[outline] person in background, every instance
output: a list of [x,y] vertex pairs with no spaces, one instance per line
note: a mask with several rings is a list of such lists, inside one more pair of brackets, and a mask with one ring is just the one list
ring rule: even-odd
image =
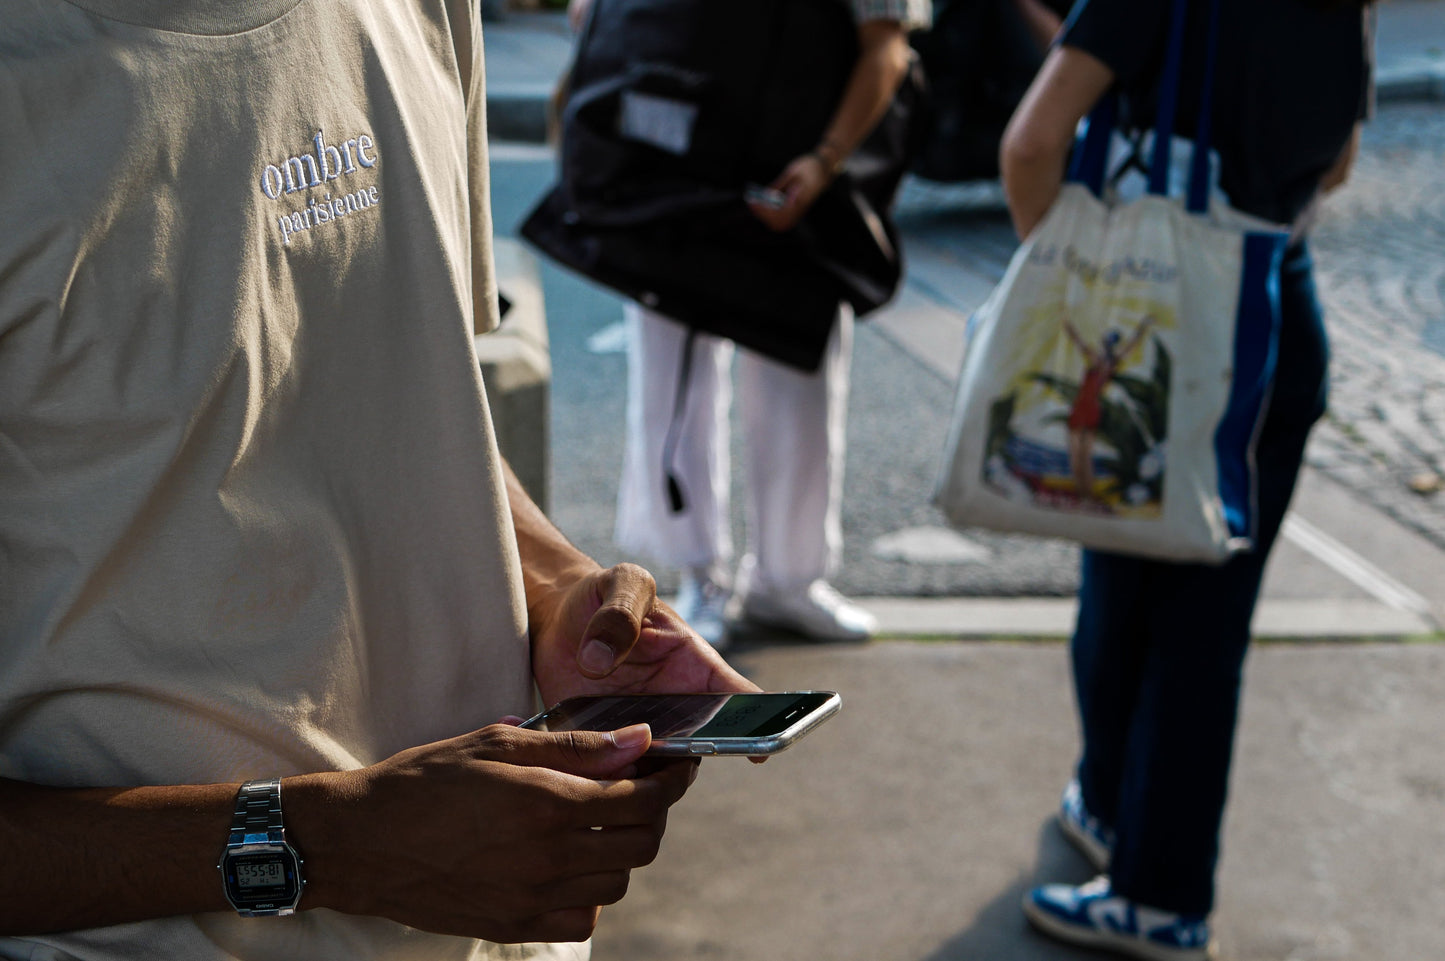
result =
[[656,856],[670,807],[688,790],[695,766],[644,760],[651,733],[642,725],[602,734],[546,734],[513,726],[543,701],[590,693],[756,690],[655,597],[652,577],[634,564],[604,569],[574,548],[531,501],[499,456],[472,335],[497,326],[480,39],[475,3],[264,0],[256,3],[6,0],[0,27],[0,433],[0,957],[68,961],[423,961],[584,957],[601,907],[623,897],[631,870]]
[[[841,305],[819,370],[808,374],[703,332],[696,335],[672,465],[689,501],[681,513],[673,513],[660,471],[675,404],[686,327],[635,303],[627,303],[624,316],[630,332],[626,446],[618,499],[616,541],[623,550],[681,570],[675,609],[711,644],[725,646],[734,619],[795,632],[819,640],[862,640],[877,629],[873,616],[838,593],[828,582],[840,563],[842,498],[847,404],[854,321],[850,309]],[[790,161],[769,186],[778,202],[751,201],[751,211],[773,231],[791,231],[882,117],[910,65],[908,31],[929,23],[929,0],[852,0],[861,51],[838,107],[814,149]],[[730,521],[729,419],[734,355],[746,462],[747,548],[735,571]],[[580,22],[587,0],[573,0],[574,22]]]
[[[1216,870],[1243,666],[1261,575],[1292,494],[1310,428],[1324,410],[1328,348],[1302,218],[1318,197],[1345,180],[1371,100],[1370,20],[1361,3],[1317,0],[1219,0],[1219,44],[1212,116],[1220,186],[1234,207],[1272,222],[1298,225],[1280,274],[1282,325],[1272,400],[1257,443],[1259,529],[1255,549],[1216,567],[1162,562],[1085,550],[1078,612],[1071,651],[1083,743],[1075,779],[1066,788],[1058,818],[1063,831],[1104,874],[1084,886],[1047,885],[1029,892],[1022,907],[1032,923],[1049,936],[1136,957],[1193,961],[1210,953]],[[1009,126],[1000,152],[1006,198],[1019,237],[1028,237],[1058,195],[1077,124],[1111,88],[1124,92],[1135,123],[1148,127],[1172,5],[1158,0],[1081,0]],[[1196,129],[1211,3],[1189,3],[1178,130]]]

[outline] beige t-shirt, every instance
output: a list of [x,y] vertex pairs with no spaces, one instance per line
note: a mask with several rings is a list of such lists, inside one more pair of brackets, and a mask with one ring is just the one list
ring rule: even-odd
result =
[[[516,546],[471,334],[494,324],[481,49],[474,0],[0,0],[0,776],[49,785],[208,783],[359,766],[532,708],[528,645]],[[423,934],[383,921],[312,910],[289,919],[246,920],[220,913],[31,939],[0,939],[0,957],[38,959],[437,959],[531,956],[530,951]]]

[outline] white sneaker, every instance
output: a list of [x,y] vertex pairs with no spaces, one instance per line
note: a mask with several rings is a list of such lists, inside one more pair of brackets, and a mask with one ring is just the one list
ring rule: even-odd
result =
[[1201,915],[1181,915],[1148,907],[1114,894],[1108,876],[1101,876],[1082,886],[1052,884],[1034,888],[1023,899],[1023,909],[1028,920],[1042,932],[1063,941],[1148,961],[1211,961],[1216,955],[1208,919]]
[[685,571],[681,577],[678,594],[671,605],[695,632],[716,649],[721,650],[728,646],[730,640],[725,612],[732,593],[707,568]]
[[746,620],[768,627],[785,629],[817,640],[838,641],[863,641],[877,631],[877,621],[873,615],[844,597],[825,581],[818,579],[796,594],[784,594],[749,592],[742,601],[742,617]]

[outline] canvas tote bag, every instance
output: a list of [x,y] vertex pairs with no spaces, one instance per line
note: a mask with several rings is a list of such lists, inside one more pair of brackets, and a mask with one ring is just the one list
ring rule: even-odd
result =
[[1277,278],[1289,232],[1235,211],[1210,192],[1210,91],[1218,26],[1217,0],[1208,37],[1208,68],[1184,197],[1170,196],[1169,183],[1187,0],[1175,0],[1145,195],[1123,202],[1105,182],[1116,110],[1110,97],[1092,113],[1059,199],[1012,259],[1002,280],[972,319],[935,501],[951,523],[1076,540],[1087,547],[1170,560],[1218,563],[1253,545],[1256,509],[1253,449],[1272,383],[1279,322]]

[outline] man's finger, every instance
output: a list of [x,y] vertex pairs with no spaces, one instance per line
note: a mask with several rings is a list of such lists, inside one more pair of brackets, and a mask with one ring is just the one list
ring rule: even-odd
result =
[[616,777],[618,772],[635,764],[645,753],[651,743],[651,732],[646,724],[636,724],[610,732],[570,731],[564,732],[545,732],[504,725],[495,725],[485,730],[488,739],[483,752],[488,759],[524,766],[545,768],[582,778],[595,779]]
[[598,587],[601,593],[599,609],[593,614],[585,628],[577,659],[578,668],[586,677],[599,678],[611,673],[629,654],[640,636],[644,620],[651,612],[656,600],[656,583],[649,573],[636,565],[624,563],[610,569],[601,576]]
[[686,763],[667,767],[644,777],[596,784],[597,798],[581,815],[588,827],[610,828],[654,824],[664,819],[670,807],[683,797],[695,778],[695,767]]
[[[646,824],[615,827],[578,829],[561,836],[564,843],[553,851],[547,873],[554,880],[643,867],[653,862],[658,855],[667,819],[665,813],[654,821]],[[533,880],[541,880],[543,873],[532,876]]]

